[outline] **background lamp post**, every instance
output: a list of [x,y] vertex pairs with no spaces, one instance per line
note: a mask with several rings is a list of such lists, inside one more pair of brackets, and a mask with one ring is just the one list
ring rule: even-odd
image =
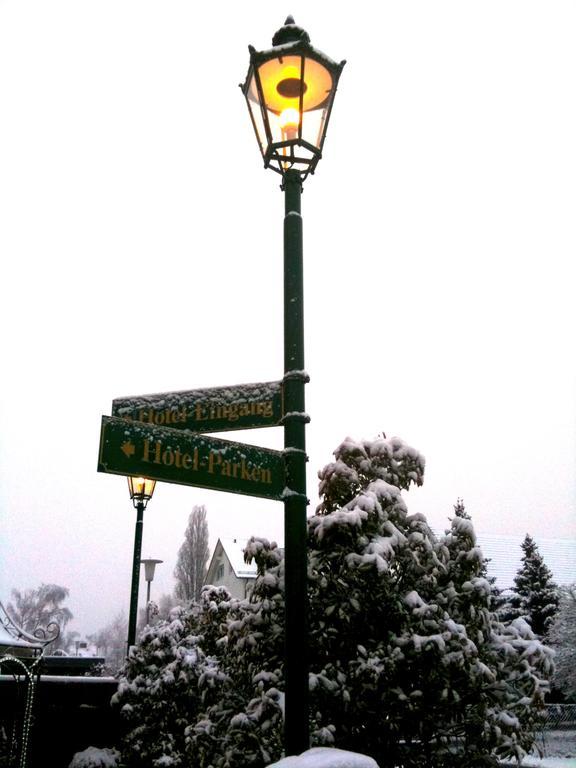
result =
[[156,565],[162,563],[163,561],[159,559],[147,558],[140,561],[144,566],[145,572],[145,579],[147,583],[147,593],[146,614],[147,624],[150,625],[150,612],[149,608],[151,588],[151,584],[154,578]]
[[128,650],[135,643],[137,616],[140,563],[142,542],[143,522],[143,514],[148,502],[152,497],[156,481],[145,478],[128,476],[128,483],[130,496],[137,511],[135,534],[132,577],[128,635]]
[[311,46],[308,34],[289,15],[284,25],[273,37],[271,49],[259,52],[250,46],[250,63],[247,78],[242,87],[265,166],[282,175],[285,195],[284,242],[284,437],[287,493],[285,499],[285,750],[287,755],[299,754],[309,748],[307,584],[306,465],[305,426],[309,419],[305,411],[305,384],[308,379],[304,366],[303,265],[301,202],[302,183],[315,169],[321,155],[338,81],[345,61],[338,64]]

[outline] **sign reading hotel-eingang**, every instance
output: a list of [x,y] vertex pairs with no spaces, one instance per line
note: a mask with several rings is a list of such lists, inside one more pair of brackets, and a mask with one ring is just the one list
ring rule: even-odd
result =
[[279,500],[282,496],[285,486],[284,456],[281,452],[204,435],[120,418],[103,416],[101,431],[98,471],[122,475],[143,476],[157,480]]
[[273,426],[280,424],[283,413],[282,382],[268,382],[257,384],[251,384],[119,398],[114,400],[112,406],[112,414],[121,418],[148,424],[198,432],[214,432]]

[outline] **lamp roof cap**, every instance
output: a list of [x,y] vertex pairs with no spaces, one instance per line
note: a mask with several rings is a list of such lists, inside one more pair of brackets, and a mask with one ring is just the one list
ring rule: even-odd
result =
[[272,39],[272,44],[274,47],[294,42],[310,43],[310,38],[307,32],[301,27],[295,24],[293,16],[289,15],[286,19],[284,26],[279,29],[274,35]]

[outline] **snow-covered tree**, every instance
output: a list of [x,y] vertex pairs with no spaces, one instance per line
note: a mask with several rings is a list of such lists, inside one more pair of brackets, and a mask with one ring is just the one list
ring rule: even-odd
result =
[[69,595],[68,589],[55,584],[46,584],[42,583],[38,588],[21,591],[13,588],[12,593],[13,602],[9,602],[7,608],[10,615],[16,624],[29,633],[38,635],[45,634],[49,637],[57,624],[60,633],[57,638],[49,647],[50,652],[59,649],[66,649],[68,642],[73,640],[73,636],[68,637],[65,631],[67,625],[74,615],[67,607],[62,605]]
[[[424,458],[400,440],[380,438],[372,441],[345,440],[335,453],[335,460],[320,473],[321,503],[308,525],[311,725],[315,745],[330,745],[373,756],[380,766],[460,766],[465,752],[467,765],[486,765],[498,755],[521,758],[533,743],[538,714],[552,669],[551,655],[521,619],[505,627],[492,611],[492,589],[483,572],[484,562],[468,515],[457,511],[445,536],[437,540],[422,514],[409,514],[401,491],[423,482]],[[173,765],[189,763],[212,768],[261,768],[281,756],[284,640],[284,564],[280,550],[265,540],[252,539],[246,547],[246,557],[256,559],[258,576],[248,601],[233,601],[223,594],[217,600],[208,588],[201,603],[182,610],[177,620],[151,629],[131,657],[117,699],[132,724],[127,741],[126,764],[160,765],[163,752]]]
[[194,506],[190,515],[183,543],[178,553],[177,563],[174,572],[174,576],[176,580],[175,594],[178,599],[186,601],[199,599],[204,582],[209,554],[209,537],[205,506]]
[[258,576],[248,601],[229,601],[229,612],[225,626],[226,636],[218,643],[221,668],[227,675],[227,683],[221,686],[220,694],[206,710],[203,718],[188,730],[188,754],[190,761],[197,760],[199,765],[217,768],[242,768],[246,766],[263,767],[282,755],[282,705],[284,638],[284,577],[282,556],[275,543],[253,537],[247,544],[245,554],[247,560],[255,559],[258,569]]
[[548,634],[548,641],[555,651],[555,665],[556,669],[553,681],[556,687],[571,701],[576,702],[576,583],[569,586],[560,588],[560,599],[559,608]]
[[[534,639],[525,623],[504,628],[492,612],[492,588],[485,576],[484,560],[468,516],[458,509],[446,536],[437,542],[422,515],[409,515],[399,490],[421,483],[425,463],[418,453],[397,439],[358,443],[347,439],[336,452],[336,461],[320,473],[323,501],[310,525],[312,612],[318,619],[316,632],[313,624],[312,654],[320,675],[317,688],[324,687],[320,737],[332,732],[336,746],[369,753],[383,766],[422,761],[439,765],[461,764],[463,744],[469,765],[495,754],[521,757],[533,742],[535,713],[543,699],[551,669],[550,652]],[[328,708],[326,702],[332,698],[336,706]]]
[[[112,701],[121,708],[127,731],[123,747],[123,764],[128,767],[174,766],[187,765],[186,757],[188,730],[201,720],[203,711],[223,696],[221,688],[228,683],[228,677],[222,672],[216,654],[216,640],[226,633],[222,625],[230,614],[229,595],[225,589],[212,587],[204,590],[201,603],[173,609],[170,619],[149,627],[142,633],[139,644],[132,649],[117,691]],[[204,764],[195,759],[193,764]]]
[[552,578],[552,573],[546,565],[533,538],[527,534],[521,546],[523,552],[522,564],[515,577],[511,596],[505,614],[507,618],[521,617],[528,621],[534,634],[545,639],[558,610],[559,600],[559,590]]

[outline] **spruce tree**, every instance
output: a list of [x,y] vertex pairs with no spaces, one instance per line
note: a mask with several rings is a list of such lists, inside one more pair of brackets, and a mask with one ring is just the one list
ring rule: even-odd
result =
[[546,638],[559,607],[559,590],[552,578],[552,573],[546,565],[533,538],[527,534],[521,546],[523,552],[522,563],[514,580],[513,595],[511,601],[512,615],[521,616],[529,623],[534,633],[541,638]]

